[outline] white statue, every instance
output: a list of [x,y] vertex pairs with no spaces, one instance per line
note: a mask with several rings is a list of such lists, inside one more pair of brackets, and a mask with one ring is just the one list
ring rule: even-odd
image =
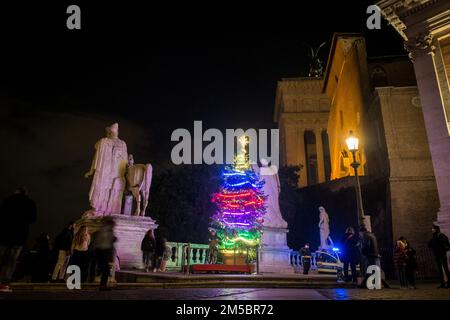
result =
[[[136,210],[134,214],[140,216],[145,216],[145,211],[147,207],[148,203],[149,196],[149,192],[152,180],[152,168],[151,164],[134,164],[134,160],[133,155],[130,154],[128,160],[127,174],[126,175],[128,189],[132,194],[136,202]],[[142,201],[142,209],[141,206],[141,199]]]
[[329,217],[324,207],[320,206],[319,209],[319,216],[320,220],[318,226],[320,230],[320,248],[323,249],[327,249],[329,246],[327,241],[331,242],[330,236],[329,221]]
[[279,202],[280,184],[277,167],[273,165],[269,167],[269,162],[265,159],[261,159],[261,163],[262,167],[260,169],[257,164],[253,164],[253,170],[260,175],[260,176],[265,182],[263,189],[264,195],[268,196],[267,197],[266,204],[267,210],[264,216],[264,221],[263,225],[268,227],[277,228],[287,228],[288,224],[282,217]]
[[94,175],[89,195],[90,204],[92,208],[93,213],[97,215],[102,215],[121,214],[123,192],[125,188],[125,174],[128,156],[126,143],[118,138],[119,125],[116,123],[106,128],[106,136],[98,141],[95,145],[96,152],[89,172],[84,175],[87,179],[90,175]]

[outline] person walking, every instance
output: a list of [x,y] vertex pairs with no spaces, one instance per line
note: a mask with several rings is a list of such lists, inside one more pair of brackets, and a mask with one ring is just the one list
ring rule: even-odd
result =
[[359,258],[358,240],[354,230],[352,227],[348,227],[342,239],[343,253],[344,280],[349,283],[350,279],[348,273],[349,265],[351,270],[351,281],[356,284],[357,280],[357,272],[356,265],[358,264]]
[[149,229],[151,230],[148,230],[143,239],[141,243],[141,249],[143,256],[143,263],[145,268],[145,272],[148,272],[153,269],[156,268],[156,261],[155,263],[156,257],[155,253],[156,247],[156,242],[153,229]]
[[[440,227],[436,225],[432,225],[432,237],[429,242],[428,245],[431,249],[435,258],[436,263],[439,271],[440,285],[438,288],[450,288],[450,270],[449,272],[447,253],[450,249],[450,245],[448,237],[440,231]],[[447,278],[447,283],[445,282],[444,273]]]
[[53,271],[52,278],[53,282],[58,280],[63,281],[65,276],[66,269],[68,264],[71,252],[72,247],[73,235],[75,224],[72,220],[67,225],[58,235],[55,240],[54,248],[57,254],[57,260]]
[[374,234],[368,230],[365,226],[361,226],[359,232],[359,239],[360,237],[359,244],[361,253],[360,262],[360,270],[364,278],[363,282],[357,287],[362,288],[366,288],[366,284],[368,277],[367,272],[367,268],[371,265],[376,265],[380,267],[380,257],[378,249],[378,243],[376,238]]
[[210,235],[208,239],[209,244],[208,259],[208,263],[211,264],[216,264],[217,262],[218,252],[219,238],[217,237],[216,230],[212,229],[210,229]]
[[115,253],[114,244],[117,240],[114,234],[115,221],[109,217],[105,217],[103,220],[103,225],[96,235],[94,244],[95,254],[101,276],[99,291],[107,291],[111,289],[107,286],[112,264],[113,264],[115,257]]
[[308,275],[311,265],[311,254],[310,247],[309,243],[306,243],[300,250],[301,259],[303,268],[303,273],[304,275]]
[[406,276],[406,280],[409,288],[413,289],[417,289],[416,284],[416,272],[418,268],[416,256],[416,251],[404,237],[402,237],[399,239],[406,243],[406,252],[407,258],[405,270]]
[[74,238],[72,244],[72,249],[71,247],[72,255],[70,261],[70,265],[76,265],[80,268],[81,274],[81,281],[86,282],[88,277],[89,253],[88,251],[90,242],[91,240],[88,228],[87,226],[81,226]]
[[166,270],[167,264],[170,259],[172,255],[172,252],[170,246],[167,245],[167,241],[164,237],[162,240],[161,246],[165,248],[164,249],[159,265],[158,271],[161,272],[165,272]]
[[165,249],[165,247],[164,238],[158,238],[156,241],[156,248],[155,252],[156,256],[156,264],[153,270],[153,272],[159,271],[163,257]]
[[35,202],[29,196],[27,189],[25,187],[21,187],[16,190],[14,194],[5,199],[0,206],[0,292],[7,292],[11,291],[10,284],[12,277],[16,267],[17,260],[29,236],[29,226],[36,221],[37,215],[37,210]]
[[406,244],[403,240],[399,239],[396,243],[394,250],[393,257],[395,267],[396,267],[398,279],[400,283],[400,288],[403,289],[407,288],[406,271],[407,259]]

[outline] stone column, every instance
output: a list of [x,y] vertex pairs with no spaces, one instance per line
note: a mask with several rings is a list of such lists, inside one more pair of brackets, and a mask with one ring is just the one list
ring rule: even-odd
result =
[[298,186],[303,187],[307,186],[307,166],[306,155],[305,142],[305,138],[304,136],[305,132],[304,128],[298,128],[297,134],[298,158],[298,163],[303,166],[300,171],[300,182]]
[[322,129],[315,129],[314,131],[316,139],[316,150],[317,156],[318,176],[318,182],[320,183],[325,182],[325,173],[324,154],[322,136]]
[[448,88],[441,88],[439,81],[440,77],[439,70],[443,70],[442,60],[436,59],[434,52],[436,48],[431,35],[426,33],[415,37],[406,43],[406,47],[410,53],[410,56],[413,62],[419,91],[426,130],[438,190],[440,205],[440,209],[437,217],[437,221],[444,233],[450,234],[450,137],[445,114],[442,90],[448,90]]

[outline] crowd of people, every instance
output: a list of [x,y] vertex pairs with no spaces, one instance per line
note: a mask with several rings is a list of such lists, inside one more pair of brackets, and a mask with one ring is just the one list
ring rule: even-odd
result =
[[[339,257],[342,258],[344,281],[348,282],[352,282],[360,288],[366,288],[366,282],[368,278],[367,270],[369,266],[374,265],[381,267],[380,255],[377,240],[374,234],[362,225],[357,236],[353,227],[348,227],[341,241],[342,249]],[[396,242],[393,251],[393,260],[399,282],[402,289],[408,288],[417,289],[416,284],[416,274],[418,270],[418,265],[416,257],[416,251],[411,245],[405,237],[400,237]],[[448,263],[447,252],[450,251],[450,243],[448,237],[440,232],[439,226],[432,225],[432,237],[428,244],[433,254],[439,273],[440,288],[450,288],[450,274]],[[308,243],[300,249],[300,254],[303,267],[303,273],[308,274],[311,264],[311,253]],[[358,275],[361,275],[361,282],[358,284]],[[384,279],[383,280],[383,285],[388,286]]]
[[[67,265],[76,265],[81,269],[81,282],[92,282],[100,275],[100,290],[109,290],[107,283],[117,257],[114,244],[117,240],[114,234],[115,221],[106,215],[102,221],[100,229],[92,234],[87,226],[79,226],[75,234],[76,225],[72,221],[56,236],[53,247],[49,234],[43,233],[37,239],[33,248],[34,256],[31,278],[33,282],[65,281]],[[30,225],[36,221],[37,215],[36,203],[29,197],[27,188],[21,187],[1,203],[0,211],[0,292],[11,291],[10,284],[16,269],[16,263],[28,239]],[[361,226],[357,235],[352,227],[348,227],[341,241],[342,245],[343,275],[346,281],[357,283],[358,278],[357,265],[360,270],[359,274],[366,277],[359,285],[364,288],[367,277],[366,271],[369,265],[381,266],[377,240],[373,233]],[[141,242],[142,257],[146,272],[165,272],[172,252],[165,238],[156,238],[153,230],[148,230]],[[393,258],[401,288],[416,288],[415,276],[417,269],[416,252],[406,238],[400,237],[395,244]],[[447,253],[450,249],[449,238],[441,232],[439,226],[432,225],[432,237],[428,244],[434,256],[439,272],[440,288],[449,288],[450,282]],[[308,243],[300,250],[304,273],[308,274],[311,264],[312,255]],[[217,235],[212,231],[209,241],[210,251],[208,259],[211,263],[217,261]]]

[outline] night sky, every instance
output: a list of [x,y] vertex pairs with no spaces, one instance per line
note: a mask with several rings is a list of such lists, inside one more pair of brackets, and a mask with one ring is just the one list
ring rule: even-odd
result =
[[[38,223],[33,227],[33,235],[42,231],[57,232],[68,219],[77,217],[88,208],[87,195],[90,183],[82,177],[89,168],[95,141],[104,135],[104,126],[117,121],[121,126],[120,135],[128,144],[129,153],[134,153],[137,163],[150,162],[159,170],[169,164],[172,145],[170,135],[173,130],[181,127],[192,130],[194,120],[202,120],[204,128],[274,128],[273,117],[276,84],[281,78],[306,76],[309,62],[307,44],[315,46],[326,40],[327,45],[320,55],[326,60],[333,32],[362,32],[366,35],[369,56],[396,54],[405,54],[401,38],[383,22],[381,31],[370,31],[365,28],[367,3],[363,1],[345,1],[321,2],[320,7],[274,8],[185,8],[174,5],[170,8],[148,8],[132,5],[107,3],[93,7],[92,3],[75,1],[47,6],[37,3],[33,5],[20,4],[13,8],[1,5],[0,14],[1,55],[0,84],[0,105],[2,148],[0,157],[1,173],[0,196],[5,197],[19,185],[27,185],[40,210]],[[66,9],[68,4],[80,4],[83,28],[79,31],[66,29]]]

